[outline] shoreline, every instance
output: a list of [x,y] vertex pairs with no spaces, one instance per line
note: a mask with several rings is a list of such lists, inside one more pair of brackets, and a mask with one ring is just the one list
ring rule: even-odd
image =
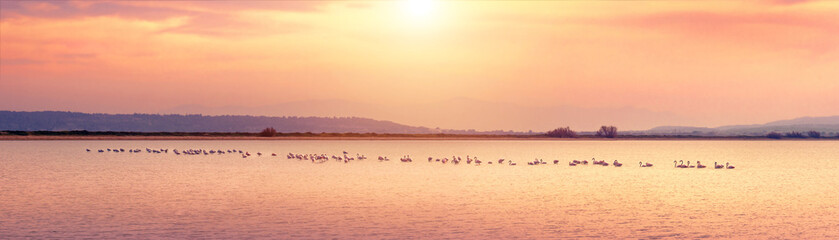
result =
[[833,141],[839,140],[839,138],[797,139],[790,138],[778,139],[773,139],[762,137],[698,137],[694,136],[676,137],[649,136],[634,136],[611,138],[588,137],[568,138],[555,138],[539,136],[499,136],[495,135],[487,136],[279,136],[271,137],[249,136],[126,136],[104,135],[76,136],[72,135],[0,135],[0,141],[44,141],[77,140],[93,141],[100,140],[157,140],[187,141],[194,140],[264,140],[277,141],[300,140],[497,140],[546,141],[662,141],[685,140],[693,141],[698,140],[721,141],[719,140],[734,141]]

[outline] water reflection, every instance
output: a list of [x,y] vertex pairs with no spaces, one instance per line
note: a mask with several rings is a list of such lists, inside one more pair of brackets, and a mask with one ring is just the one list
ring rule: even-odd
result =
[[[333,238],[578,238],[602,236],[621,238],[838,238],[839,210],[834,205],[838,202],[839,170],[830,164],[839,154],[839,142],[817,141],[394,141],[57,141],[49,142],[0,142],[0,182],[0,237],[9,238]],[[243,149],[253,154],[245,159],[236,154],[183,155],[138,153],[97,153],[94,149]],[[286,153],[324,153],[340,155],[345,151],[355,158],[359,153],[371,158],[345,163],[332,160],[319,164],[284,157]],[[424,157],[442,158],[470,156],[486,161],[504,159],[522,163],[542,159],[549,163],[540,165],[476,164],[427,162]],[[736,163],[737,169],[690,168],[680,169],[668,165],[674,160]],[[567,162],[593,158],[626,163],[624,167],[586,165],[568,166]],[[655,167],[641,168],[634,162],[651,162]],[[395,161],[407,155],[412,156],[413,162]],[[376,156],[387,156],[393,161],[378,161]]]

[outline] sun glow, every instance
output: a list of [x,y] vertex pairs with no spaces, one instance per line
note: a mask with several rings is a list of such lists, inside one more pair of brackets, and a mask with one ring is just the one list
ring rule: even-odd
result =
[[402,3],[402,8],[403,8],[407,18],[413,22],[418,23],[425,23],[433,21],[437,6],[437,2],[434,0],[404,0]]

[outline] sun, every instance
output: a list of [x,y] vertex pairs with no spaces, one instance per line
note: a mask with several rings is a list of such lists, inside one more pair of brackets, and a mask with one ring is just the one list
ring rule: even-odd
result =
[[433,21],[435,16],[437,6],[437,1],[433,0],[402,0],[402,7],[404,11],[406,17],[413,22],[419,23]]

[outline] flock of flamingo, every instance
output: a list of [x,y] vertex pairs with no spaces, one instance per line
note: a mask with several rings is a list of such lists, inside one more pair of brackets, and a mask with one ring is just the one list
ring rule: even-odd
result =
[[[331,160],[347,163],[356,160],[364,160],[368,158],[364,155],[358,154],[352,155],[343,150],[343,155],[313,154],[304,154],[288,153],[285,158],[309,161],[313,163],[324,163]],[[220,150],[222,149],[191,149],[181,150],[173,149],[172,152],[176,155],[210,155],[239,154],[243,158],[247,158],[253,156],[250,152],[234,149]],[[474,156],[466,155],[466,164],[480,165],[484,163],[489,164],[497,163],[497,165],[506,164],[512,166],[518,165],[511,160],[501,159],[493,161],[483,161]],[[568,162],[568,166],[589,165],[587,164],[606,166],[611,165],[606,161],[592,158],[590,162],[586,160],[573,160]],[[461,157],[453,156],[450,158],[446,157],[442,158],[427,157],[427,162],[433,162],[459,164],[464,160]],[[684,160],[674,161],[674,168],[708,168],[698,160],[695,166],[689,161],[684,165]],[[100,153],[108,152],[117,153],[123,153],[127,150],[123,148],[108,148],[96,150]],[[169,153],[169,149],[155,149],[145,148],[145,152],[154,154]],[[714,162],[714,169],[734,169],[735,167],[727,162],[724,165]],[[541,165],[549,163],[537,158],[533,161],[526,163],[529,165]],[[413,160],[408,154],[400,158],[400,162],[413,162]],[[649,167],[653,167],[653,164],[646,162],[639,162],[639,166],[644,168]],[[141,153],[144,149],[128,149],[128,153]],[[615,167],[622,167],[623,164],[615,160],[610,164]],[[378,156],[378,160],[382,162],[391,160],[386,156]],[[559,164],[560,160],[553,160],[553,164]],[[256,156],[262,156],[262,152],[256,152]],[[271,153],[271,156],[276,157],[277,153]],[[85,151],[91,152],[90,148]]]

